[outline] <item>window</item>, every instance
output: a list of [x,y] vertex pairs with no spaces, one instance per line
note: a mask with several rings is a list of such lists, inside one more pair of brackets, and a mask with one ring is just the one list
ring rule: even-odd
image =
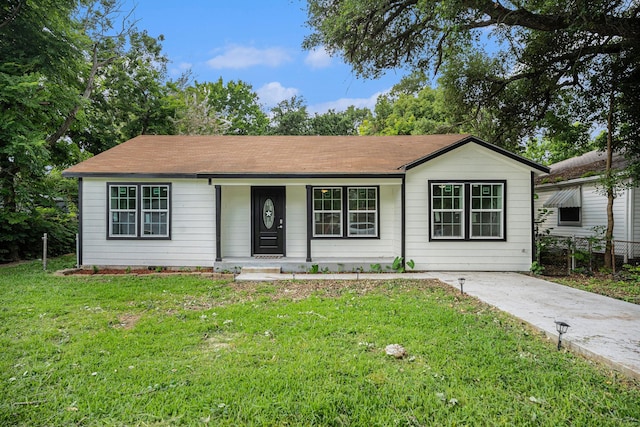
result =
[[314,236],[342,236],[342,188],[313,188],[314,206]]
[[168,236],[168,186],[164,185],[158,186],[142,185],[142,201],[143,233],[144,236]]
[[558,207],[558,225],[571,226],[581,226],[581,207]]
[[109,204],[108,238],[170,238],[170,184],[108,184]]
[[502,192],[503,184],[471,184],[471,238],[498,238],[502,237],[502,204],[503,196]]
[[377,236],[377,188],[364,187],[366,188],[348,188],[348,224],[349,222],[348,236]]
[[581,195],[582,191],[580,186],[564,188],[557,191],[546,200],[543,205],[544,208],[557,208],[558,212],[558,225],[565,226],[581,226]]
[[463,210],[464,188],[462,184],[443,184],[432,185],[432,210],[433,214],[432,225],[432,235],[436,238],[464,238],[463,217]]
[[110,187],[110,209],[111,215],[109,235],[121,237],[135,237],[137,233],[136,221],[137,217],[137,187],[132,185],[115,185]]
[[316,187],[313,191],[313,237],[378,237],[378,187],[328,187],[324,188]]
[[505,195],[504,191],[506,183],[502,182],[430,182],[431,232],[431,239],[450,240],[468,240],[475,239],[504,240],[505,233],[504,220],[505,215],[504,202]]

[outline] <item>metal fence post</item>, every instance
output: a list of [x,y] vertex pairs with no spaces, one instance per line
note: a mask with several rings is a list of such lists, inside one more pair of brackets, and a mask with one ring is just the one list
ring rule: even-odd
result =
[[42,258],[43,266],[43,270],[46,271],[47,269],[47,233],[44,233],[44,234],[42,238],[43,242],[43,254]]
[[571,240],[571,269],[568,274],[571,274],[571,270],[572,271],[576,269],[576,260],[575,256],[576,248],[576,239],[575,235],[572,235]]

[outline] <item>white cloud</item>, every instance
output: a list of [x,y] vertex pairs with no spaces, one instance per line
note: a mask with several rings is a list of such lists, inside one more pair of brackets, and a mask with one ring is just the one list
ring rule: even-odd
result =
[[306,57],[304,62],[313,69],[328,68],[331,64],[332,58],[323,47],[319,49],[315,49],[309,52]]
[[357,108],[368,108],[373,111],[378,97],[388,91],[389,90],[378,92],[367,98],[341,98],[337,100],[313,105],[308,108],[309,112],[312,113],[324,114],[331,109],[335,111],[345,111],[349,106],[353,106]]
[[278,82],[269,82],[255,91],[263,104],[268,107],[274,106],[281,101],[287,99],[291,98],[293,96],[298,94],[299,92],[297,88],[287,88],[283,86]]
[[218,69],[223,69],[227,68],[236,69],[240,69],[247,68],[259,65],[263,65],[271,67],[276,67],[286,62],[291,61],[291,57],[285,49],[277,47],[262,49],[236,45],[230,45],[225,48],[222,54],[218,55],[206,62],[211,68]]

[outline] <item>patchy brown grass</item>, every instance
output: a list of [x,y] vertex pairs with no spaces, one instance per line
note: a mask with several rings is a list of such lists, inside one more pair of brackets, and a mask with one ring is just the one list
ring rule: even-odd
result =
[[625,280],[615,277],[610,274],[595,273],[592,275],[574,273],[568,276],[562,277],[544,277],[547,279],[563,285],[602,295],[636,304],[640,304],[640,283],[633,280]]
[[409,280],[405,279],[399,280],[394,280],[294,280],[258,283],[254,282],[233,282],[228,285],[245,301],[250,301],[261,298],[265,298],[275,301],[285,299],[296,301],[315,295],[326,297],[338,297],[348,293],[358,296],[365,295],[375,290],[393,289],[395,291],[401,289],[409,291],[418,288],[429,288],[438,287],[449,292],[452,288],[438,280],[432,279]]

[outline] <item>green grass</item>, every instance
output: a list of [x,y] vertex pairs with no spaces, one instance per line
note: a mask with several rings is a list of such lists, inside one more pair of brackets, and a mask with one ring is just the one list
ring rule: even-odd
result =
[[[485,426],[636,425],[640,423],[640,385],[568,352],[556,352],[554,344],[506,315],[448,287],[425,281],[344,282],[335,284],[290,282],[239,285],[198,276],[110,276],[57,277],[35,263],[0,268],[0,397],[0,425],[480,425]],[[384,346],[397,342],[407,348],[408,358],[397,360],[385,355]],[[315,291],[298,299],[290,290],[308,286]],[[51,270],[73,262],[68,259],[52,260]]]
[[582,274],[575,274],[565,277],[555,277],[548,279],[556,282],[571,287],[633,303],[640,304],[640,282],[637,280],[613,278],[611,275],[599,274],[594,276],[590,276]]

